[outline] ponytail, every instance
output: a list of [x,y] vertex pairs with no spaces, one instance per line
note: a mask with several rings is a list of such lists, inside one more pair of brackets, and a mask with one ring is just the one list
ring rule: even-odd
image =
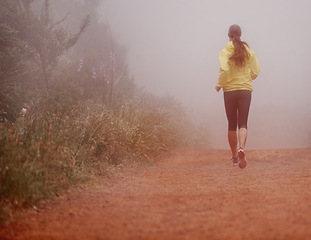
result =
[[228,59],[234,61],[237,66],[244,66],[249,56],[249,52],[247,51],[246,46],[248,47],[248,44],[240,39],[241,35],[241,28],[237,25],[232,25],[229,29],[229,36],[232,40],[234,47],[234,54]]

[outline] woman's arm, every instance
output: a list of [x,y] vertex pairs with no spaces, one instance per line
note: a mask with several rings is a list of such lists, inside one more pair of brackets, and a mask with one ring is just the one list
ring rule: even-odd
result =
[[216,85],[215,89],[218,93],[221,89],[221,87],[217,86]]
[[219,67],[220,65],[219,77],[217,83],[217,87],[223,88],[222,87],[226,84],[227,80],[227,77],[229,72],[229,68],[228,59],[226,54],[223,49],[219,55]]
[[253,79],[254,81],[257,77],[260,71],[260,68],[258,60],[254,52],[252,56],[251,54],[250,64],[250,68],[252,81]]

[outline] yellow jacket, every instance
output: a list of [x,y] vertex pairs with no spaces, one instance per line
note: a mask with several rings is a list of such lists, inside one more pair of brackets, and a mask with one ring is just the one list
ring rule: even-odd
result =
[[245,46],[249,53],[249,57],[245,65],[241,67],[237,66],[234,62],[228,59],[233,55],[234,51],[234,46],[231,40],[226,46],[226,48],[222,49],[219,55],[219,61],[220,69],[219,78],[217,82],[217,86],[223,88],[223,91],[226,92],[238,90],[248,90],[253,91],[252,82],[258,75],[260,71],[258,60],[254,52],[249,48]]

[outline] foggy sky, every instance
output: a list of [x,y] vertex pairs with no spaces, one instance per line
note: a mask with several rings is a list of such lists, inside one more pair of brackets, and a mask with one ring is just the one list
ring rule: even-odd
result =
[[160,96],[167,94],[172,95],[184,105],[195,119],[206,125],[211,136],[211,146],[223,148],[228,146],[226,138],[227,122],[224,109],[222,92],[218,94],[214,89],[219,74],[218,54],[228,41],[227,35],[229,26],[233,24],[239,24],[242,29],[242,40],[246,41],[255,52],[259,60],[261,71],[260,75],[253,83],[254,89],[249,119],[249,136],[248,143],[250,148],[273,148],[304,147],[311,146],[311,100],[310,91],[311,85],[309,60],[311,52],[309,44],[311,38],[310,17],[311,2],[307,0],[260,0],[221,0],[106,0],[99,10],[103,20],[111,25],[112,33],[117,40],[128,46],[129,50],[128,54],[130,71],[138,85],[143,87],[148,91]]

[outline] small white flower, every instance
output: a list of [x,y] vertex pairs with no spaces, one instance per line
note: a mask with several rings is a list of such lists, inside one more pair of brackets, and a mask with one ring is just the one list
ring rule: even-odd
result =
[[27,112],[27,109],[26,108],[22,108],[20,114],[23,116],[25,116]]

